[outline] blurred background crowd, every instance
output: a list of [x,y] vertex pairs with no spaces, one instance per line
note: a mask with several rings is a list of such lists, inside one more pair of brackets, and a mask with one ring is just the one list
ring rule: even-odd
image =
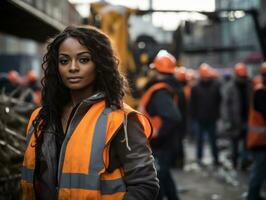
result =
[[[167,76],[167,82],[174,90],[174,95],[177,99],[174,105],[181,120],[177,120],[176,129],[171,131],[174,136],[169,144],[171,148],[171,175],[179,187],[175,189],[181,199],[245,199],[251,186],[261,189],[262,197],[264,194],[263,179],[266,175],[262,166],[253,167],[258,160],[254,153],[261,153],[260,160],[265,167],[266,153],[266,136],[260,137],[259,146],[251,144],[249,136],[250,125],[259,125],[252,122],[254,104],[262,116],[262,131],[265,136],[265,113],[266,109],[265,92],[255,98],[256,89],[265,84],[266,54],[266,0],[185,0],[130,0],[126,1],[112,0],[101,1],[89,0],[1,0],[0,5],[0,153],[1,158],[0,169],[0,199],[18,199],[20,174],[19,170],[25,147],[25,130],[29,115],[34,108],[41,105],[42,56],[45,52],[47,41],[68,25],[93,25],[105,32],[111,38],[116,53],[120,60],[119,69],[128,77],[131,94],[126,97],[125,101],[135,108],[139,108],[146,91],[156,82],[160,82],[155,71]],[[160,100],[161,110],[167,109],[165,101]],[[171,119],[170,112],[165,114],[167,119]]]

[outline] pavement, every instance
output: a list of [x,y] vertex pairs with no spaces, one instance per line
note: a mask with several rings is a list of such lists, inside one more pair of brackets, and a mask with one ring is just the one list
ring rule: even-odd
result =
[[203,160],[204,165],[200,166],[196,163],[195,158],[195,146],[193,143],[186,141],[185,144],[186,159],[186,163],[183,170],[173,169],[172,172],[173,176],[178,188],[179,194],[181,200],[244,200],[247,194],[248,184],[248,178],[250,170],[244,172],[240,171],[236,171],[232,169],[230,160],[228,158],[229,151],[225,148],[221,148],[220,154],[221,166],[217,167],[212,166],[210,153],[208,144],[204,147],[205,153],[204,151],[205,156]]

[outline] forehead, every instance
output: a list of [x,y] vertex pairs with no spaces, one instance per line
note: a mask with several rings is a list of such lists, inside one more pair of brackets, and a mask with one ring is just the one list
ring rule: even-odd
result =
[[89,49],[85,46],[80,43],[78,39],[71,37],[70,37],[66,39],[60,44],[59,49],[59,53],[77,53],[81,51],[89,51]]

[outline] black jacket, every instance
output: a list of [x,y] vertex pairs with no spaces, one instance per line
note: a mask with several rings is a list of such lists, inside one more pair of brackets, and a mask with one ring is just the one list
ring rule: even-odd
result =
[[214,122],[219,118],[220,114],[220,110],[221,96],[220,92],[219,85],[218,83],[212,80],[206,81],[206,82],[201,80],[198,85],[197,85],[192,88],[190,106],[192,118],[200,122]]
[[[155,150],[171,150],[175,144],[172,143],[177,140],[173,139],[176,138],[176,134],[178,134],[178,127],[181,120],[181,115],[178,107],[176,105],[175,107],[174,99],[175,93],[170,91],[166,89],[160,89],[152,94],[151,98],[148,103],[146,109],[146,110],[150,116],[159,116],[162,120],[162,126],[159,131],[158,136],[157,138],[151,140],[151,145],[154,151]],[[170,80],[168,78],[160,82],[161,82],[167,83],[170,87],[171,86],[168,81]],[[147,89],[153,85],[154,84],[159,82],[160,81],[158,81],[148,85]]]

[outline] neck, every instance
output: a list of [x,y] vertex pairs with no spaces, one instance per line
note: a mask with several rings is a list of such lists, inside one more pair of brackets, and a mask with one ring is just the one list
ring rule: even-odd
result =
[[74,90],[70,91],[71,98],[72,102],[72,105],[75,106],[81,102],[83,100],[88,98],[93,95],[93,93],[92,88],[87,89],[86,91],[82,90]]

